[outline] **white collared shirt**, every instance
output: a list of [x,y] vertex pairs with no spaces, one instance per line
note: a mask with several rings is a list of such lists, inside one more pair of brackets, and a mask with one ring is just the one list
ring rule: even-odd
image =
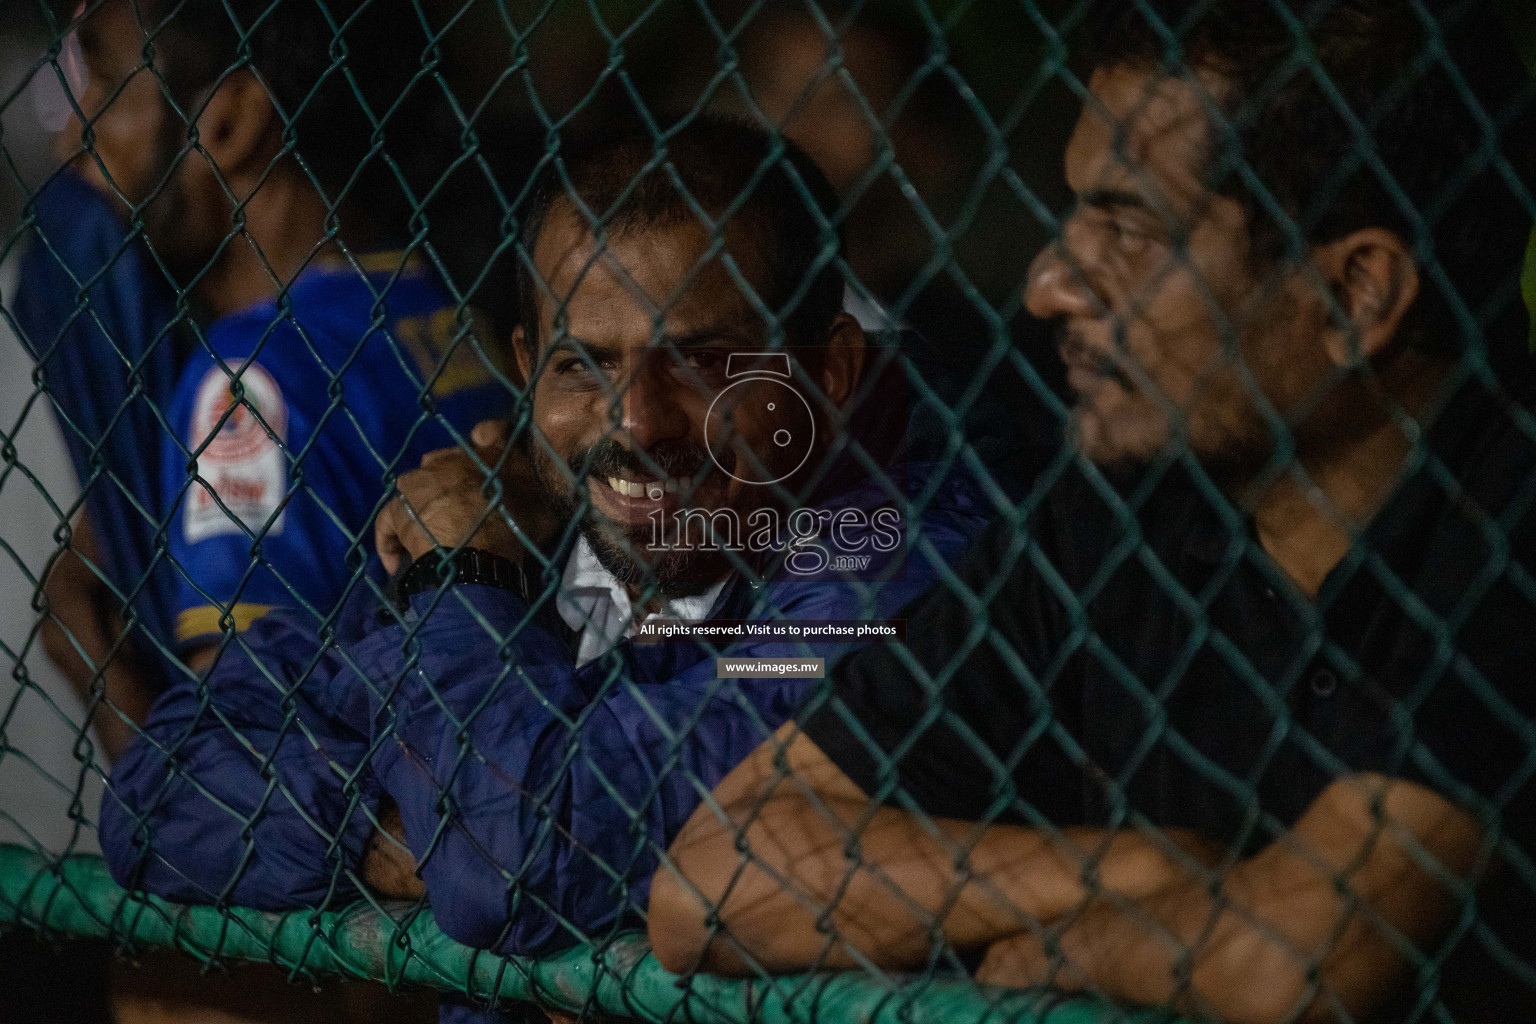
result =
[[707,617],[723,590],[726,581],[722,580],[700,594],[664,600],[658,610],[635,618],[628,591],[601,563],[585,536],[579,539],[568,560],[556,606],[561,617],[578,637],[576,662],[578,667],[612,649],[621,639],[634,633],[639,624],[656,619],[699,621]]

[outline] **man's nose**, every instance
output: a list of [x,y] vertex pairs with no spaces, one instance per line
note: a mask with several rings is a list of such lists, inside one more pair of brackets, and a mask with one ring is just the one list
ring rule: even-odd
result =
[[626,436],[636,449],[645,450],[660,441],[686,438],[690,432],[689,418],[676,382],[658,366],[659,360],[648,360],[646,365],[639,368],[628,380],[620,400],[619,431]]
[[1093,316],[1104,312],[1102,298],[1095,293],[1090,281],[1091,263],[1094,255],[1074,217],[1064,225],[1061,237],[1045,246],[1031,263],[1026,281],[1025,304],[1031,314],[1042,320],[1062,316]]

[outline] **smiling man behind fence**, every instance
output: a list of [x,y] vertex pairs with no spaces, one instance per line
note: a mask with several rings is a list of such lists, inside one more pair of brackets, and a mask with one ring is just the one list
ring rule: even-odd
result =
[[[1428,4],[1444,21],[1427,30],[1416,5],[1380,0],[1277,4],[1224,0],[1201,6],[1153,5],[1183,36],[1178,50],[1129,6],[1100,31],[1083,112],[1064,158],[1076,205],[1029,275],[1029,308],[1060,321],[1080,460],[1040,493],[1032,515],[991,528],[952,586],[907,611],[909,648],[869,648],[837,665],[827,699],[733,770],[683,831],[653,886],[649,925],[656,956],[672,970],[793,971],[818,966],[913,968],[974,950],[981,980],[1016,986],[1047,984],[1257,1024],[1285,1021],[1528,1021],[1536,1004],[1536,788],[1532,782],[1536,730],[1535,421],[1513,394],[1530,384],[1516,280],[1529,227],[1529,83],[1485,5]],[[1502,152],[1483,133],[1507,121]]]
[[[297,614],[266,615],[223,658],[204,686],[178,685],[154,707],[145,731],[114,771],[102,812],[102,847],[116,879],[178,900],[266,907],[320,906],[355,895],[364,879],[386,894],[415,894],[417,863],[438,924],[455,940],[507,952],[535,954],[636,925],[657,858],[705,791],[792,712],[811,683],[796,677],[719,678],[715,655],[828,660],[850,647],[851,638],[636,645],[630,637],[645,619],[880,619],[920,592],[983,525],[985,504],[967,478],[912,466],[897,476],[874,476],[826,452],[876,443],[866,429],[885,409],[843,423],[872,354],[841,304],[828,187],[812,163],[752,127],[705,119],[667,139],[663,157],[653,137],[612,133],[566,149],[535,190],[528,225],[530,322],[515,340],[529,378],[533,431],[527,456],[495,423],[476,428],[477,451],[441,450],[398,483],[402,497],[379,518],[378,552],[398,574],[393,611],[361,592],[345,608],[330,646]],[[836,528],[879,507],[906,508],[902,487],[925,487],[929,501],[907,529],[911,544],[876,555],[865,578],[787,568],[798,549],[787,545],[766,561],[720,546],[680,553],[656,544],[647,526],[655,510],[739,513],[807,511]],[[775,338],[799,346],[821,437],[803,468],[787,465],[773,417],[713,419],[733,354],[764,351]],[[893,468],[894,451],[867,448],[872,464]],[[379,829],[391,805],[399,813],[389,839]],[[453,585],[440,584],[437,568],[449,556]]]

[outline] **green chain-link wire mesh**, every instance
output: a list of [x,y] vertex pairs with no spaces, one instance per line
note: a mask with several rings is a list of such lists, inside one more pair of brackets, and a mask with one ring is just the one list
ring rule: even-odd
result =
[[[848,249],[828,242],[821,258],[844,273],[855,296],[880,301],[890,315],[974,346],[966,365],[980,383],[993,375],[1059,414],[1048,350],[1029,351],[1014,334],[1028,258],[1060,229],[1059,155],[1087,86],[1069,62],[1068,40],[1092,12],[1093,4],[940,0],[837,6],[630,0],[530,3],[507,0],[415,0],[395,6],[421,40],[398,97],[371,95],[356,73],[349,18],[327,15],[329,64],[308,94],[291,98],[269,81],[285,129],[266,173],[289,155],[328,205],[327,229],[342,261],[372,292],[373,317],[347,364],[380,343],[418,384],[418,408],[394,410],[423,428],[440,411],[434,399],[454,373],[470,372],[505,388],[516,430],[526,431],[529,411],[503,342],[515,319],[513,273],[533,258],[519,230],[531,177],[557,159],[564,138],[608,118],[667,138],[666,110],[725,110],[793,134],[798,119],[835,116],[868,132],[873,151],[833,173]],[[0,638],[15,684],[0,711],[0,770],[49,784],[66,827],[40,830],[0,793],[0,923],[57,936],[108,936],[128,950],[171,945],[204,960],[272,961],[299,976],[328,973],[654,1020],[1158,1020],[1096,1001],[976,988],[933,968],[916,979],[869,971],[743,982],[695,976],[684,987],[648,958],[639,936],[602,934],[572,951],[539,961],[477,953],[450,941],[435,927],[428,904],[373,900],[274,914],[232,906],[182,907],[117,888],[91,851],[105,757],[81,723],[133,717],[104,699],[113,660],[138,656],[140,669],[192,678],[167,634],[140,612],[154,571],[176,572],[164,542],[170,522],[108,456],[107,435],[134,417],[166,437],[180,438],[154,374],[187,351],[215,351],[184,267],[152,243],[150,266],[177,286],[142,352],[117,347],[117,361],[91,370],[124,382],[96,421],[74,420],[59,395],[56,346],[77,321],[112,324],[98,280],[76,280],[75,315],[59,338],[24,338],[39,367],[0,423],[0,489],[43,504],[55,547],[42,562],[0,524],[0,547],[13,565],[10,604],[31,607],[25,628]],[[96,112],[134,88],[154,88],[174,116],[178,162],[202,160],[202,143],[186,129],[210,94],[165,75],[171,43],[151,24],[136,64],[86,108],[71,35],[104,4],[69,9],[37,0],[12,0],[0,146],[11,203],[0,226],[0,257],[53,246],[31,203],[66,161],[97,174],[129,207],[133,242],[148,232],[149,204],[121,192],[96,154]],[[74,635],[63,646],[85,661],[94,686],[85,708],[36,676],[50,622],[44,581],[73,551],[126,615],[110,627],[105,653]],[[153,569],[133,581],[112,572],[111,555],[84,549],[73,533],[102,491],[151,524]],[[1022,528],[1034,508],[999,500],[990,458],[962,439],[977,388],[948,397],[914,374],[908,396],[951,439],[941,457],[990,485],[1001,514]],[[427,349],[386,320],[384,303],[414,260],[432,267],[450,288],[453,314],[429,330],[438,346]],[[402,207],[404,254],[380,267],[368,247],[347,242],[342,210],[384,194]],[[350,96],[323,114],[346,117],[361,163],[350,179],[310,160],[301,126],[307,106]],[[30,433],[49,412],[96,469],[75,489],[29,459]],[[771,21],[783,32],[811,33],[818,64],[783,104],[760,33]],[[364,574],[372,530],[322,502],[321,515],[347,535],[348,592],[378,586]],[[210,84],[248,67],[275,10],[312,0],[277,0],[235,36],[236,63],[207,75]],[[38,710],[75,733],[67,773],[22,728]],[[404,458],[414,427],[399,448],[367,447],[355,453],[386,488],[412,467]],[[325,416],[370,437],[341,383],[348,366],[328,366]],[[28,151],[21,118],[51,102],[52,115],[73,114],[42,151]],[[246,649],[239,611],[206,592],[223,654]],[[236,384],[220,425],[247,409],[275,437],[239,367],[214,356]],[[292,602],[331,640],[341,611],[306,600],[301,580],[287,580]],[[391,141],[411,135],[430,106],[439,151],[422,156]],[[1536,18],[1511,3],[1508,27],[1534,63]],[[284,452],[288,487],[309,493],[308,447]],[[257,250],[258,269],[279,291],[279,320],[295,324],[281,271]],[[322,746],[290,700],[276,733]],[[1169,598],[1202,622],[1204,599],[1165,575]],[[261,538],[277,527],[281,509],[246,527],[256,572]],[[547,598],[559,590],[561,564],[529,567]],[[340,768],[347,800],[363,807],[361,770]],[[1135,505],[1115,498],[1117,522],[1135,545]],[[221,180],[239,221],[221,246],[240,246],[246,208]],[[1272,685],[1236,656],[1232,667],[1257,694]],[[218,0],[182,0],[205,16],[229,18]],[[1158,23],[1173,53],[1189,26]],[[1459,324],[1475,336],[1481,310],[1456,308]],[[269,772],[266,799],[282,799],[289,781]],[[1159,680],[1124,680],[1153,703]],[[854,456],[877,475],[884,467],[855,444]],[[1204,475],[1206,498],[1237,516]],[[271,685],[287,693],[302,681],[269,674]],[[318,368],[329,364],[299,327]],[[1488,370],[1473,354],[1462,368],[1472,374]],[[1527,301],[1536,295],[1536,275],[1522,278]],[[1536,734],[1526,722],[1524,737],[1536,757]],[[182,446],[188,464],[207,453]],[[1401,583],[1392,597],[1415,606]],[[495,756],[461,746],[459,757]],[[1360,161],[1380,161],[1363,142]],[[983,597],[966,595],[984,618]],[[1495,130],[1504,112],[1485,112]]]

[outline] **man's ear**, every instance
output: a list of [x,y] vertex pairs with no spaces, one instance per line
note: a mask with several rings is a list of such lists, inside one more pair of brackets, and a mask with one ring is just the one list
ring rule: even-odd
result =
[[1374,227],[1357,230],[1336,241],[1314,247],[1311,260],[1334,295],[1344,319],[1331,322],[1325,334],[1325,345],[1331,360],[1340,367],[1356,366],[1383,352],[1398,334],[1405,316],[1418,296],[1421,282],[1418,266],[1407,243],[1396,232]]
[[531,353],[528,346],[526,333],[522,325],[514,328],[511,337],[511,345],[515,362],[519,377],[518,383],[526,387],[531,383],[533,370]]
[[240,200],[247,198],[242,192],[255,188],[267,166],[279,148],[280,119],[266,88],[257,75],[248,69],[240,69],[224,78],[209,97],[198,116],[196,123],[199,140],[220,175]]
[[821,389],[828,401],[835,406],[842,406],[854,393],[862,374],[866,353],[866,338],[863,330],[856,319],[845,311],[835,317],[830,326],[821,367]]

